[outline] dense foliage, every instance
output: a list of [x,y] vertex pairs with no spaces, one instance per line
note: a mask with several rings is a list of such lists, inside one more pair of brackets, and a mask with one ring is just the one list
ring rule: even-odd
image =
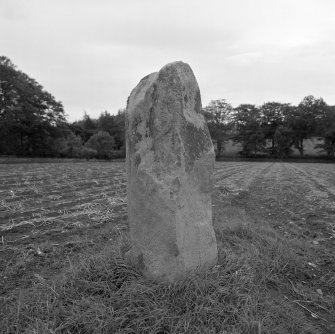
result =
[[124,156],[124,111],[120,110],[117,115],[111,115],[106,111],[97,119],[92,119],[85,113],[82,120],[71,123],[66,122],[65,112],[62,103],[58,101],[38,83],[20,70],[6,57],[0,56],[0,154],[24,156],[48,156],[82,158],[110,158]]
[[0,57],[0,151],[5,154],[38,155],[50,155],[53,140],[61,135],[65,126],[65,118],[63,106],[49,93],[45,91],[41,85],[24,73],[18,70],[12,62],[6,57]]
[[[24,156],[39,156],[112,159],[125,156],[125,110],[121,109],[114,115],[105,110],[98,118],[93,120],[86,112],[81,120],[69,124],[66,120],[65,113],[62,103],[58,101],[38,83],[20,70],[6,57],[0,56],[0,154]],[[293,149],[298,150],[302,158],[304,154],[304,140],[311,138],[317,138],[322,139],[314,146],[322,154],[331,158],[335,158],[335,106],[330,106],[321,98],[316,98],[310,95],[305,97],[296,107],[287,103],[267,102],[260,106],[249,104],[242,104],[234,108],[224,99],[213,100],[203,110],[212,138],[216,145],[217,156],[220,157],[225,148],[225,144],[232,141],[241,145],[240,154],[246,156],[266,156],[286,158],[291,154]]]
[[212,138],[217,144],[217,156],[219,157],[224,148],[224,144],[231,140],[236,143],[240,143],[242,147],[240,154],[247,156],[269,156],[283,158],[287,158],[291,153],[293,148],[297,149],[302,157],[304,156],[304,140],[315,137],[321,140],[321,144],[317,144],[315,148],[319,149],[321,153],[326,154],[329,158],[334,158],[335,152],[335,106],[330,106],[321,98],[316,98],[311,95],[306,97],[296,106],[285,103],[273,102],[268,102],[260,106],[248,104],[242,104],[233,109],[225,100],[212,101],[208,106],[204,108],[204,114],[207,120]]

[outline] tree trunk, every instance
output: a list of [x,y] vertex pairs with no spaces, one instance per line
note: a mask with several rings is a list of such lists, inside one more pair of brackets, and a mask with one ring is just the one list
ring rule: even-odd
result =
[[222,146],[222,142],[221,140],[217,140],[217,157],[218,159],[221,155]]
[[272,143],[271,154],[274,155],[275,155],[275,140],[273,136],[272,139],[271,137]]
[[299,139],[298,151],[299,149],[300,157],[303,157],[304,153],[303,140],[304,139],[300,140]]
[[21,132],[20,135],[20,153],[23,154],[23,136]]

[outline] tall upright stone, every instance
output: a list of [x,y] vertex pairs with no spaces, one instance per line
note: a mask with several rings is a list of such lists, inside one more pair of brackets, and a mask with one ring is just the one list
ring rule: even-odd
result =
[[196,79],[189,65],[182,62],[174,62],[163,67],[159,72],[153,73],[143,78],[130,94],[126,111],[127,187],[129,224],[132,248],[130,254],[147,277],[170,282],[185,276],[189,271],[205,269],[217,262],[217,246],[212,224],[211,190],[215,155],[208,128],[203,116],[200,93]]

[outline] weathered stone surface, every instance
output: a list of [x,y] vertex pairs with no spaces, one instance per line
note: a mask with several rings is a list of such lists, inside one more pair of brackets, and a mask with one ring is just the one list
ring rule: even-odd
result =
[[153,73],[143,78],[130,94],[126,114],[127,176],[128,212],[132,247],[131,256],[147,277],[167,281],[173,281],[186,275],[189,271],[207,268],[217,262],[217,246],[212,224],[211,192],[214,163],[214,151],[207,126],[201,111],[201,99],[198,85],[190,66],[182,62],[174,62],[165,66],[157,73]]

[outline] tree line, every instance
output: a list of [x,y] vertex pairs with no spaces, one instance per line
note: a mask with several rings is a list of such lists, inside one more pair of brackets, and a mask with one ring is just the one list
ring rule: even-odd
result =
[[124,110],[119,110],[117,114],[113,115],[106,111],[102,113],[98,119],[93,119],[85,113],[82,120],[71,123],[67,122],[63,104],[58,101],[37,82],[26,74],[19,70],[7,57],[1,56],[0,61],[0,154],[5,155],[52,157],[91,158],[107,159],[125,156],[124,141]]
[[[0,56],[0,155],[58,157],[112,159],[125,156],[125,110],[121,108],[115,116],[107,111],[102,112],[98,118],[94,119],[85,113],[82,119],[71,123],[67,122],[63,104],[58,101],[37,82],[21,71],[6,57]],[[307,96],[296,106],[287,103],[267,102],[260,106],[249,104],[242,104],[234,108],[224,99],[211,101],[203,110],[213,140],[216,145],[219,158],[227,142],[232,141],[240,144],[242,148],[240,154],[246,156],[267,156],[285,158],[289,157],[294,147],[304,156],[304,140],[316,136],[322,140],[316,147],[328,157],[334,158],[335,152],[335,106],[330,106],[321,98]]]
[[282,158],[288,158],[295,147],[303,158],[304,154],[304,140],[315,137],[321,141],[315,147],[320,153],[334,159],[335,149],[335,106],[330,106],[322,99],[310,95],[303,98],[301,102],[295,106],[287,103],[271,102],[267,102],[260,106],[256,106],[252,104],[242,104],[234,108],[224,99],[211,101],[204,109],[204,113],[207,121],[212,138],[216,141],[217,147],[217,156],[219,157],[224,149],[224,145],[230,140],[236,143],[240,143],[242,148],[240,154],[246,156],[266,156]]

